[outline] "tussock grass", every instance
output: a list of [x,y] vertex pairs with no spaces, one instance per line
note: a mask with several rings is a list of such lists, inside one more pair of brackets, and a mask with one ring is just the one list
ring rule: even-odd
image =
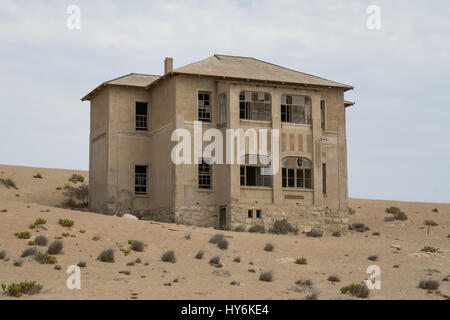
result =
[[145,245],[142,241],[133,241],[131,244],[131,245],[130,249],[134,251],[141,252],[143,252],[144,251]]
[[165,262],[176,263],[176,259],[174,250],[169,250],[162,254],[161,261]]
[[217,247],[221,249],[221,250],[225,250],[227,249],[229,244],[228,240],[224,238],[225,239],[221,239],[217,244]]
[[260,274],[259,279],[260,281],[271,282],[273,281],[273,272],[270,270],[265,270]]
[[63,242],[60,240],[54,240],[49,246],[47,252],[52,255],[56,254],[60,254],[62,252],[63,246]]
[[115,262],[114,257],[114,250],[110,248],[102,251],[99,255],[97,259],[102,262],[108,263],[112,263]]

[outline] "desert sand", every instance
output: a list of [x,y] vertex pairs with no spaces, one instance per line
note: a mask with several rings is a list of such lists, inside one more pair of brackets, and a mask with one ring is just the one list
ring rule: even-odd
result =
[[[121,217],[57,208],[64,198],[63,191],[55,188],[64,186],[73,172],[88,177],[88,173],[83,171],[22,167],[0,165],[0,178],[11,178],[19,189],[7,188],[0,184],[0,251],[7,250],[7,258],[0,261],[0,284],[34,279],[44,286],[40,294],[15,298],[0,294],[0,299],[304,299],[308,293],[291,290],[296,280],[312,280],[319,299],[359,299],[347,294],[340,293],[340,288],[351,283],[359,283],[368,277],[366,270],[369,265],[378,265],[381,269],[381,290],[371,290],[368,299],[445,299],[450,293],[450,282],[442,280],[450,275],[450,204],[446,204],[350,199],[350,206],[357,212],[349,217],[349,223],[363,223],[371,229],[365,232],[349,231],[338,238],[326,233],[322,238],[312,238],[302,234],[294,235],[256,234],[245,232],[222,231],[206,228],[128,219]],[[14,262],[28,246],[28,240],[17,238],[14,234],[22,231],[31,231],[32,239],[38,234],[46,234],[51,241],[65,231],[77,236],[63,238],[64,250],[57,257],[61,270],[55,270],[54,265],[28,261],[20,267],[14,266]],[[66,289],[66,270],[69,265],[75,265],[84,260],[88,265],[81,269],[81,290]],[[391,206],[397,206],[408,215],[408,220],[385,222],[383,217],[390,216],[384,210]],[[211,236],[220,232],[227,236],[229,247],[224,251],[207,242]],[[417,287],[422,279],[438,279],[440,293],[431,293]],[[129,249],[128,240],[140,240],[146,244],[144,252],[132,252],[126,257],[119,248]],[[115,248],[115,263],[105,263],[97,260],[98,253],[107,248]],[[47,219],[46,229],[38,232],[27,227],[38,218]],[[176,263],[161,262],[161,254],[170,249],[175,251]],[[258,281],[262,270],[273,270],[273,282]],[[76,223],[67,229],[58,224],[59,218],[70,218]],[[218,254],[223,265],[220,269],[210,265],[209,259]],[[421,250],[425,245],[440,249],[437,253],[426,253]],[[272,252],[262,250],[268,241],[274,242],[275,248]],[[429,229],[423,225],[426,218],[439,224]],[[307,259],[307,265],[298,265],[293,262],[302,256]],[[330,275],[336,275],[341,279],[336,284],[327,280]],[[200,261],[194,257],[200,249],[206,252]],[[139,258],[143,261],[132,266],[126,264]],[[368,261],[370,255],[378,255],[378,261]],[[32,178],[39,172],[44,179]],[[240,257],[240,263],[233,262],[234,257]],[[102,238],[97,241],[92,240],[97,234]],[[118,272],[129,270],[129,275]],[[234,280],[240,285],[230,285]],[[185,240],[187,232],[192,236]],[[46,247],[37,247],[44,252]]]

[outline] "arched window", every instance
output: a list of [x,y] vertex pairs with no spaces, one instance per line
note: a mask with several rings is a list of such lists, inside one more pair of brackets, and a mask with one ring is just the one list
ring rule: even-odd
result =
[[281,100],[281,122],[297,123],[306,124],[311,124],[311,102],[310,98],[306,96],[288,95],[282,95]]
[[294,188],[311,189],[313,188],[312,169],[312,163],[309,159],[300,157],[287,157],[282,160],[282,186],[286,188]]

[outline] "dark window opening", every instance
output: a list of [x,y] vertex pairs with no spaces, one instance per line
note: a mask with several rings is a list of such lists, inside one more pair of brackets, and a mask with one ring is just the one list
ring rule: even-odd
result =
[[261,218],[262,210],[256,210],[256,218],[262,219]]
[[239,101],[240,119],[254,120],[271,121],[271,103],[270,94],[261,92],[257,92],[243,91],[240,95]]
[[286,95],[282,95],[281,100],[281,121],[291,123],[310,124],[312,123],[311,108],[311,101],[309,97],[304,96]]
[[282,187],[287,188],[295,188],[312,189],[313,186],[312,181],[312,165],[311,161],[305,158],[283,158],[282,179]]
[[207,163],[206,163],[203,158],[201,162],[198,166],[198,187],[202,189],[211,189],[211,165]]
[[144,166],[136,165],[135,168],[135,194],[147,194],[148,166]]
[[322,164],[322,171],[323,187],[323,194],[325,195],[327,194],[326,177],[326,164]]
[[249,209],[248,212],[248,218],[253,218],[253,210]]
[[257,186],[272,187],[272,175],[263,175],[261,172],[264,167],[250,166],[240,166],[240,180],[241,186]]
[[148,104],[143,102],[136,102],[136,130],[141,130],[145,131],[148,130]]
[[326,130],[326,105],[324,100],[321,100],[320,104],[321,118],[321,126],[322,130]]

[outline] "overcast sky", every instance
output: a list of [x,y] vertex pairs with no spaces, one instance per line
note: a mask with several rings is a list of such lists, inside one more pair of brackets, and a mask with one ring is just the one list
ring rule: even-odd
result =
[[[347,109],[349,196],[394,200],[450,202],[450,1],[349,1],[258,1],[10,1],[0,0],[0,135],[0,163],[5,164],[88,170],[89,138],[89,102],[81,103],[80,98],[102,82],[131,72],[155,74],[162,74],[164,56],[173,57],[175,68],[196,61],[216,53],[254,57],[290,68],[355,86],[355,90],[346,93],[346,100],[356,101],[356,106]],[[69,16],[66,11],[69,5],[78,5],[81,10],[81,29],[69,30],[65,24]],[[381,29],[367,29],[366,22],[369,16],[366,11],[368,5],[377,5],[381,10]]]

